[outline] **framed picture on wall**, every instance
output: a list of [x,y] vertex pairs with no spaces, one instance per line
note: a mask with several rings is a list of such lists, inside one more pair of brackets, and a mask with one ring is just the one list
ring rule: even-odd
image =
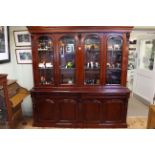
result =
[[16,55],[17,63],[20,64],[31,64],[32,62],[32,53],[31,49],[16,49]]
[[26,31],[14,31],[14,33],[15,45],[18,47],[27,46],[31,46],[31,40],[30,33],[29,32],[25,30]]
[[5,26],[0,26],[0,63],[3,63],[10,62],[10,55],[9,40],[9,27]]

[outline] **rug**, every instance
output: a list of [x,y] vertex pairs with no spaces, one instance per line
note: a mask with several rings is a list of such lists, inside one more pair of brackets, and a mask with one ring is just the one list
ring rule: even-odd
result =
[[[126,128],[131,129],[146,129],[147,127],[147,117],[128,117],[127,119],[127,123],[128,127]],[[33,123],[32,118],[28,118],[24,119],[24,121],[20,122],[18,126],[16,127],[19,129],[45,129],[43,128],[37,127],[33,127],[32,125]],[[6,128],[7,127],[1,126],[0,127],[2,129]]]
[[[147,125],[147,117],[128,117],[127,119],[128,129],[146,129]],[[26,123],[20,123],[20,126],[19,124],[18,128],[29,129],[39,129],[39,127],[33,127],[32,124],[32,119],[30,118],[25,120]],[[42,127],[41,129],[43,129]]]
[[147,117],[128,117],[127,120],[128,128],[131,129],[146,129],[147,127]]

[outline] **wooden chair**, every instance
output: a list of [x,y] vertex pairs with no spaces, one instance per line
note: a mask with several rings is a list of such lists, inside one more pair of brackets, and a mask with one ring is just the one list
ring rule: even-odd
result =
[[155,105],[153,104],[152,103],[149,107],[148,119],[147,124],[147,128],[150,129],[155,129]]
[[4,98],[5,105],[6,109],[7,119],[9,129],[10,128],[15,128],[16,126],[22,118],[22,112],[21,105],[23,101],[24,98],[29,95],[29,94],[28,90],[20,86],[16,81],[17,80],[7,80],[7,75],[5,74],[0,74],[0,85],[3,87],[0,90],[0,96]]

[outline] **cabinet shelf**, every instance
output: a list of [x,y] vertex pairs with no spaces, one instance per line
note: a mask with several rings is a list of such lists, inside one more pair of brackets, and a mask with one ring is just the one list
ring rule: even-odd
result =
[[39,69],[46,70],[46,69],[53,70],[55,68],[51,67],[48,67],[44,68],[38,67]]
[[38,49],[38,51],[52,51],[52,49],[50,48],[46,48],[48,49]]
[[121,71],[121,68],[107,68],[107,70],[114,71]]

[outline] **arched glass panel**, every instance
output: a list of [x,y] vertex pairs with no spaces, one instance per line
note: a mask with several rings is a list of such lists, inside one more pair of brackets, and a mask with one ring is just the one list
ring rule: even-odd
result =
[[75,83],[75,67],[76,69],[75,60],[75,41],[73,37],[69,36],[65,36],[61,38],[59,42],[59,49],[60,65],[60,75],[61,73],[60,82],[62,84],[70,84],[70,85]]
[[107,62],[106,66],[107,64],[106,75],[106,83],[109,84],[120,84],[121,82],[121,74],[122,58],[122,50],[123,40],[122,38],[118,36],[113,36],[115,37],[110,37],[107,42]]
[[38,43],[38,55],[39,65],[38,63],[39,70],[39,74],[40,84],[45,85],[53,84],[54,83],[53,74],[53,56],[54,52],[52,39],[50,37],[46,36],[41,36],[40,38],[39,36]]
[[96,35],[92,35],[88,36],[85,40],[85,57],[84,74],[84,78],[85,76],[84,83],[86,85],[90,85],[99,84],[100,82],[100,40],[98,36]]

